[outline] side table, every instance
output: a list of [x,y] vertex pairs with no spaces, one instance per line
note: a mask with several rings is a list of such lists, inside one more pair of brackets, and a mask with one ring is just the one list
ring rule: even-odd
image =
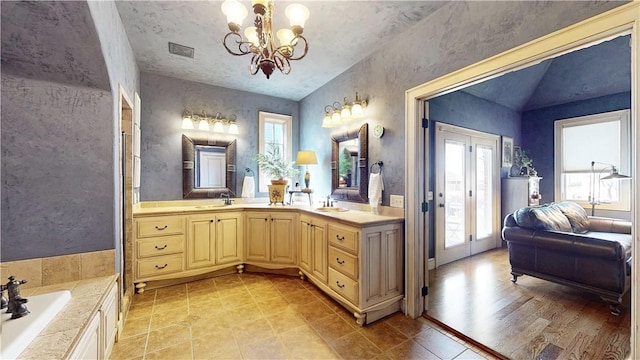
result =
[[311,206],[313,205],[312,202],[311,194],[313,193],[313,190],[309,188],[304,188],[306,189],[298,190],[290,190],[288,191],[290,196],[289,201],[290,204],[292,204],[292,200],[293,194],[300,193],[307,194],[309,198],[309,202]]

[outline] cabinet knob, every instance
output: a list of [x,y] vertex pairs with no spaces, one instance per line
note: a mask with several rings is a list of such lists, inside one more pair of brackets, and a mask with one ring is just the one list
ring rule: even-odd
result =
[[163,249],[167,248],[167,244],[163,244],[165,245],[161,247],[158,247],[156,244],[155,249],[160,250],[165,250]]
[[214,222],[213,218],[211,221],[210,219],[210,223],[213,223]]
[[342,265],[346,262],[343,260],[338,259],[340,258],[336,258],[336,262],[341,265]]
[[222,219],[217,219],[217,222],[220,222],[221,220]]
[[166,263],[165,264],[161,266],[157,265],[155,265],[155,268],[160,270],[165,268],[169,265]]
[[166,225],[162,227],[155,226],[155,230],[156,229],[161,231],[164,230],[169,226],[167,225]]

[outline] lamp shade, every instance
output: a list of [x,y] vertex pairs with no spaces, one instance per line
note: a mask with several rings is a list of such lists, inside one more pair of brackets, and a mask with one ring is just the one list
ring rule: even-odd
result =
[[618,170],[614,167],[613,166],[611,173],[608,175],[600,178],[600,180],[619,180],[630,179],[631,177],[626,175],[620,174],[619,174]]
[[317,164],[317,159],[314,151],[306,150],[301,150],[297,152],[296,165],[313,165]]

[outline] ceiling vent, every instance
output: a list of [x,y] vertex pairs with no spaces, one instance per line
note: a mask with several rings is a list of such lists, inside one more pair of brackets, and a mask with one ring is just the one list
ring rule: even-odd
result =
[[194,48],[189,47],[182,45],[170,42],[169,43],[169,53],[190,58],[194,58]]

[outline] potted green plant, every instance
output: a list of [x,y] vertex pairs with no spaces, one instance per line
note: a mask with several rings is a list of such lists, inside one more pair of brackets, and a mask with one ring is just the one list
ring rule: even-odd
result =
[[278,144],[269,144],[268,150],[264,153],[259,153],[254,156],[253,159],[262,171],[272,178],[272,184],[287,184],[287,178],[299,176],[300,172],[299,170],[293,167],[293,162],[286,162],[282,155]]

